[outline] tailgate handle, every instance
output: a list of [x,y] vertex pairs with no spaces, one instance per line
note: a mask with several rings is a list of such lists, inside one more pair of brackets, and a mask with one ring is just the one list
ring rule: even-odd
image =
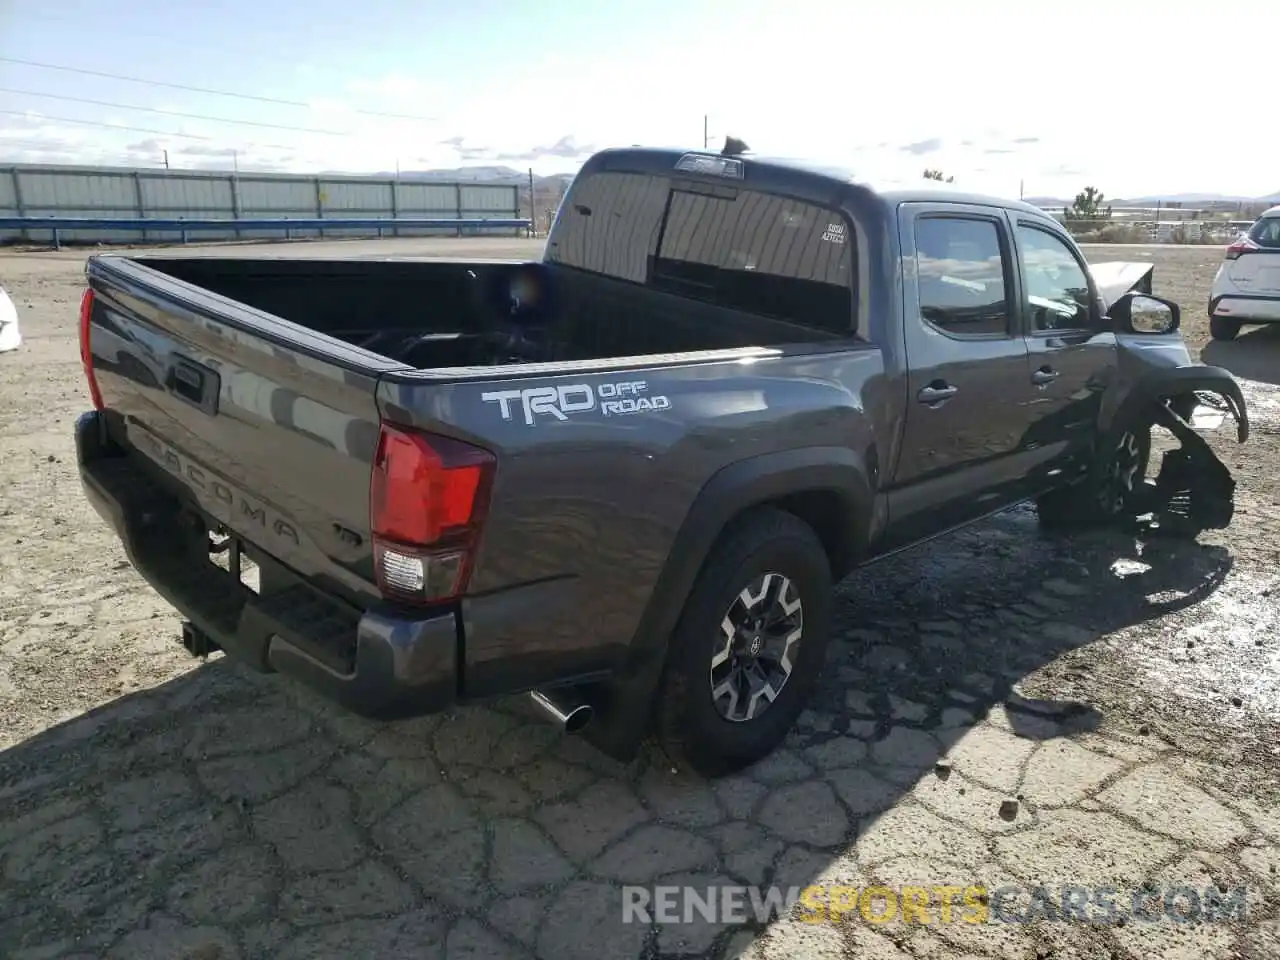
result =
[[184,358],[178,358],[169,369],[166,386],[171,393],[211,415],[216,414],[218,397],[220,390],[220,379],[217,373],[209,368]]

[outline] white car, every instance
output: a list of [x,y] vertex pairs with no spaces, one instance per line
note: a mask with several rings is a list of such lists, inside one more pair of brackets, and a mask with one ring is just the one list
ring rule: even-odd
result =
[[18,314],[15,306],[2,287],[0,287],[0,353],[16,350],[22,343],[18,323]]
[[1232,340],[1237,336],[1243,324],[1280,323],[1280,206],[1275,206],[1264,212],[1244,235],[1227,247],[1224,259],[1212,283],[1208,308],[1211,336],[1219,340]]

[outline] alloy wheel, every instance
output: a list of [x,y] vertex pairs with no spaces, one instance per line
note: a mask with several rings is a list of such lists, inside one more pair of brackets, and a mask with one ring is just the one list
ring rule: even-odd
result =
[[1138,475],[1141,467],[1141,450],[1136,433],[1126,431],[1119,439],[1106,468],[1098,495],[1100,507],[1105,515],[1113,516],[1122,510],[1127,500],[1131,499],[1136,484],[1141,479]]
[[741,590],[726,610],[713,649],[710,670],[710,682],[712,699],[720,716],[731,722],[745,722],[756,718],[774,702],[790,678],[803,634],[803,605],[799,594],[790,579],[777,572],[763,573]]

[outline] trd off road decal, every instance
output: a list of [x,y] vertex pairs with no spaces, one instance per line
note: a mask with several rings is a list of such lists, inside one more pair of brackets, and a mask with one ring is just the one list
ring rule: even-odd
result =
[[539,415],[566,422],[570,415],[597,410],[606,417],[629,415],[670,409],[669,397],[648,395],[647,381],[624,381],[592,385],[583,383],[508,390],[488,391],[481,394],[482,402],[497,403],[503,420],[511,420],[518,409],[527,425],[533,425]]

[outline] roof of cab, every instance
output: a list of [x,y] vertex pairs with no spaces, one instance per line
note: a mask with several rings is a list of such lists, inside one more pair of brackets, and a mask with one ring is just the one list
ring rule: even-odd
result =
[[[933,201],[979,205],[993,205],[1047,217],[1047,211],[1022,201],[994,195],[958,190],[948,184],[905,176],[892,182],[864,179],[849,167],[807,159],[764,156],[748,153],[731,157],[743,162],[746,171],[768,171],[781,178],[798,177],[812,182],[825,181],[833,185],[853,185],[872,192],[890,207],[904,202]],[[632,161],[646,168],[673,169],[680,158],[690,154],[717,158],[723,155],[713,149],[637,147],[609,148],[594,155],[584,166],[594,166],[597,158],[604,164],[626,166]]]

